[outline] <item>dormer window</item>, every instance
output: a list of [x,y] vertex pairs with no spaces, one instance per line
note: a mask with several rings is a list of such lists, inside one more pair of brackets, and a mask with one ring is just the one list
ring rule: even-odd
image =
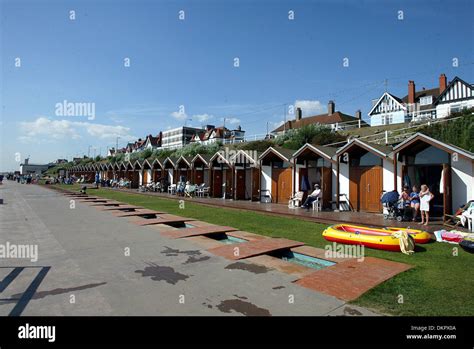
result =
[[432,103],[432,96],[424,96],[426,97],[421,97],[420,100],[420,106],[427,105],[433,104]]

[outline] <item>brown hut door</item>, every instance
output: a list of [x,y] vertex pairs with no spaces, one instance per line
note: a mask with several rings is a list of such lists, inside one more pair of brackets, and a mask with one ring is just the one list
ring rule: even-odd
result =
[[292,194],[292,172],[291,168],[288,168],[283,170],[279,173],[278,182],[278,202],[281,203],[287,203]]
[[331,169],[326,167],[322,167],[322,181],[321,181],[323,197],[323,204],[326,208],[331,206],[330,202],[332,201],[332,173]]
[[365,171],[363,175],[365,184],[366,195],[365,200],[366,198],[365,210],[369,212],[381,212],[381,204],[380,200],[382,189],[382,168],[379,166],[375,166]]
[[357,167],[349,167],[349,177],[350,181],[349,186],[349,198],[351,205],[355,208],[353,209],[357,211],[366,209],[361,207],[362,201],[360,197],[361,195],[361,189],[364,185],[362,182],[362,172],[361,168]]
[[444,163],[443,168],[443,206],[444,214],[452,215],[452,197],[451,176],[451,169],[450,165]]
[[203,171],[199,170],[195,170],[195,178],[194,180],[195,184],[201,185],[199,184],[203,183]]
[[260,169],[258,168],[252,168],[252,200],[259,201],[260,183]]
[[223,171],[221,170],[213,170],[213,196],[216,197],[221,197],[222,195],[222,186],[223,182],[222,179]]
[[142,185],[146,185],[148,182],[148,172],[147,170],[143,170],[143,180]]
[[239,200],[243,200],[245,199],[246,185],[246,174],[245,170],[240,170],[240,169],[235,172],[237,172],[236,187],[236,195],[237,195],[236,199]]
[[279,191],[278,193],[279,185],[279,174],[281,173],[281,169],[272,168],[271,170],[272,172],[271,191],[271,197],[272,203],[276,203],[279,202]]

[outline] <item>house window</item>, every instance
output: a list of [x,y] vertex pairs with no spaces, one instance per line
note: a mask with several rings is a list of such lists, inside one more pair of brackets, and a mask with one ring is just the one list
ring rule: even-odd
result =
[[382,124],[384,125],[388,125],[393,123],[393,118],[392,114],[386,114],[382,116]]
[[424,96],[426,97],[421,97],[420,100],[420,106],[432,104],[432,96]]
[[462,110],[462,108],[461,104],[455,104],[451,106],[450,107],[450,113],[453,113],[458,112]]

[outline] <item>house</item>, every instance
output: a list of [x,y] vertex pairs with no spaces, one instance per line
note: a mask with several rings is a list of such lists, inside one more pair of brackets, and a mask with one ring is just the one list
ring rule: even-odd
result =
[[408,81],[408,94],[402,98],[400,98],[390,93],[386,92],[378,99],[374,101],[372,108],[368,114],[371,126],[377,126],[419,121],[430,119],[443,118],[454,112],[464,109],[474,107],[474,87],[456,76],[448,85],[446,75],[442,73],[439,77],[439,86],[428,89],[423,88],[417,92],[414,80]]
[[423,120],[428,119],[436,119],[436,108],[434,104],[435,100],[439,95],[443,88],[442,86],[429,89],[422,88],[420,91],[416,91],[415,85],[414,81],[410,80],[408,84],[408,94],[401,99],[406,107],[406,115],[405,120],[414,122]]
[[371,110],[369,111],[368,115],[370,119],[370,126],[376,126],[394,124],[407,122],[406,121],[407,108],[402,99],[390,93],[386,92],[377,100],[373,101],[373,105]]
[[236,143],[245,141],[245,131],[243,130],[242,129],[240,125],[236,128],[238,129],[231,130],[228,138],[226,138],[226,143],[228,143],[227,140],[228,139],[230,143]]
[[153,136],[150,134],[146,137],[144,146],[142,147],[145,149],[151,149],[153,150],[161,147],[162,136],[162,132],[160,132],[157,136]]
[[442,86],[444,87],[439,95],[434,102],[436,109],[436,114],[437,118],[442,118],[450,115],[451,113],[458,112],[464,109],[468,109],[474,107],[474,85],[468,83],[456,76],[448,85],[446,81],[446,77],[443,73],[440,77],[440,91]]
[[239,125],[237,129],[231,130],[223,126],[219,127],[215,127],[214,125],[206,125],[203,130],[195,135],[191,140],[191,142],[206,145],[212,144],[218,142],[225,144],[226,143],[232,143],[243,142],[245,138],[245,133]]
[[329,101],[327,113],[312,116],[303,118],[301,108],[296,108],[296,116],[295,120],[289,120],[272,131],[271,132],[272,135],[276,136],[284,134],[286,131],[298,129],[305,126],[316,124],[326,125],[335,130],[345,129],[352,127],[357,127],[362,124],[366,124],[361,118],[361,110],[357,111],[355,117],[335,110],[335,101]]

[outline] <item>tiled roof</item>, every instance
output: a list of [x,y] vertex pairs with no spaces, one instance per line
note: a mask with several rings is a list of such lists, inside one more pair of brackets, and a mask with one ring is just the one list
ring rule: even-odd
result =
[[337,111],[332,114],[326,114],[328,113],[307,117],[303,118],[299,120],[292,120],[288,121],[283,125],[280,126],[271,132],[278,132],[291,129],[296,129],[313,124],[334,124],[340,122],[353,121],[358,120],[356,117],[342,113],[342,112]]

